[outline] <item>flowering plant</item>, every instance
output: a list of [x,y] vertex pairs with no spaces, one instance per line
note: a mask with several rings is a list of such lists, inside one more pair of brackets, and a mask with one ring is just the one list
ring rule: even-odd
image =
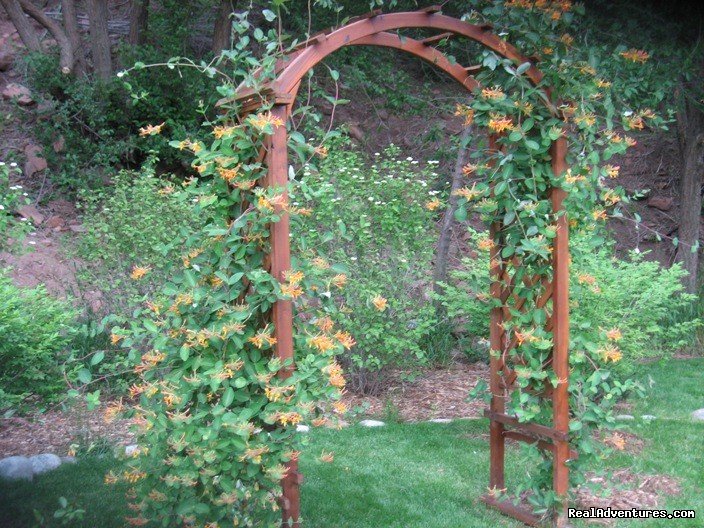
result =
[[4,162],[0,162],[0,249],[5,249],[9,246],[22,240],[32,229],[31,223],[25,218],[17,218],[17,210],[23,205],[30,203],[28,196],[21,185],[17,184],[11,184],[11,174],[20,174],[20,170],[15,162],[8,164]]

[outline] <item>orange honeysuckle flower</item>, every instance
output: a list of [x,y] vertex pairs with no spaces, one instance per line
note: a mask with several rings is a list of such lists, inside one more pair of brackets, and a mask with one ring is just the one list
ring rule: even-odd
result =
[[139,135],[143,137],[148,136],[157,135],[161,133],[164,126],[165,122],[160,123],[162,124],[156,125],[148,125],[139,129]]
[[648,61],[651,56],[646,51],[633,48],[628,50],[620,53],[620,56],[629,61],[642,64]]
[[135,265],[132,269],[130,276],[134,280],[138,280],[142,278],[150,272],[152,268],[149,266],[139,266]]
[[377,295],[372,299],[372,303],[377,310],[382,312],[386,310],[388,302],[388,300],[382,296],[381,295]]

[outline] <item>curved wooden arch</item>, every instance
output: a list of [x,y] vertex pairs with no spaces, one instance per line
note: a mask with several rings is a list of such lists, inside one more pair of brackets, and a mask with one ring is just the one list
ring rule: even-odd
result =
[[[544,77],[537,67],[510,44],[491,32],[492,26],[471,24],[441,14],[438,6],[414,12],[382,14],[378,11],[351,21],[345,26],[314,36],[293,49],[275,65],[275,79],[257,90],[240,85],[235,96],[241,114],[247,114],[265,104],[270,105],[273,116],[287,123],[302,80],[308,71],[332,53],[346,46],[380,46],[399,50],[420,58],[443,71],[471,93],[481,86],[472,75],[480,68],[462,66],[450,60],[432,45],[446,38],[460,36],[477,42],[517,64],[531,63],[524,74],[537,87]],[[567,460],[576,456],[569,448],[569,415],[568,392],[569,364],[568,230],[567,215],[559,214],[556,222],[557,234],[553,243],[553,277],[541,301],[544,305],[552,298],[552,313],[548,329],[553,332],[553,349],[549,364],[560,382],[544,396],[553,400],[553,427],[521,422],[505,413],[505,397],[502,391],[508,390],[513,374],[504,358],[514,345],[503,330],[503,322],[511,318],[506,306],[492,309],[491,318],[491,349],[503,351],[503,357],[491,357],[491,404],[486,413],[490,420],[490,490],[504,490],[504,447],[507,438],[534,444],[553,454],[553,488],[558,497],[565,499],[569,490]],[[262,185],[281,189],[285,198],[288,179],[288,134],[285,126],[278,126],[268,140],[266,156],[267,175]],[[280,372],[281,377],[289,377],[293,371],[293,306],[291,300],[279,300],[273,305],[272,312],[276,340],[275,353],[289,366]],[[288,215],[280,205],[281,221],[271,225],[270,273],[283,283],[291,264]],[[282,526],[299,528],[301,475],[296,460],[290,462],[286,476],[282,481]],[[510,286],[502,282],[509,265],[521,265],[501,258],[496,247],[492,252],[492,271],[492,295],[504,302],[511,295]],[[483,497],[484,502],[530,525],[540,525],[542,521],[530,512],[507,501],[499,502],[492,493]],[[553,171],[559,177],[566,169],[566,140],[561,137],[553,142],[551,150]],[[392,32],[406,28],[425,28],[444,32],[422,40],[404,37]],[[550,191],[554,213],[562,212],[565,191],[556,187]],[[566,526],[566,499],[553,520],[556,527]],[[491,225],[492,234],[500,233],[502,225]],[[543,87],[550,110],[550,89]],[[496,148],[495,138],[490,135],[490,148]]]

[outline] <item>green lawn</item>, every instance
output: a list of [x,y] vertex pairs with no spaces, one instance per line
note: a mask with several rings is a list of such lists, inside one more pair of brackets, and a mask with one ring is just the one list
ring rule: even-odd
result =
[[[306,479],[303,490],[304,526],[315,528],[471,528],[523,526],[485,507],[477,498],[486,490],[488,469],[487,420],[476,420],[442,424],[390,424],[383,428],[369,429],[353,426],[342,431],[318,430],[311,434],[310,445],[300,463]],[[704,526],[704,424],[694,424],[688,418],[692,409],[704,407],[704,360],[681,360],[642,366],[638,375],[649,382],[646,399],[635,402],[634,414],[654,414],[659,418],[650,423],[639,420],[628,423],[628,429],[644,439],[645,447],[640,455],[618,454],[603,463],[612,469],[628,467],[637,472],[673,475],[680,477],[683,493],[665,500],[665,508],[695,508],[700,519],[676,521],[635,521],[617,526],[660,527],[673,526],[691,528]],[[117,462],[95,459],[64,467],[40,478],[33,484],[0,483],[0,527],[35,527],[33,509],[40,511],[47,520],[46,526],[61,526],[52,517],[62,495],[88,511],[84,522],[67,525],[106,528],[123,526],[121,519],[127,512],[121,488],[107,487],[102,483],[103,473]],[[523,468],[517,450],[509,450],[508,463],[509,471]],[[318,458],[322,451],[336,453],[333,464],[320,462]]]

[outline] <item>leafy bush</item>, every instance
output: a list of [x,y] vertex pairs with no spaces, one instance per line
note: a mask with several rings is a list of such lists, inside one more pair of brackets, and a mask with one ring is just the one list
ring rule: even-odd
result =
[[[128,85],[116,77],[108,81],[97,82],[87,78],[76,78],[61,74],[52,55],[34,54],[28,57],[28,78],[33,89],[49,102],[47,115],[39,116],[49,122],[33,130],[43,144],[53,180],[62,188],[71,192],[102,187],[108,182],[115,168],[128,168],[140,165],[150,153],[156,153],[161,160],[161,165],[172,170],[182,170],[185,159],[181,152],[169,147],[167,139],[159,135],[140,136],[140,128],[164,123],[163,129],[181,135],[198,133],[204,108],[192,103],[209,93],[210,79],[190,71],[178,72],[144,69],[134,73]],[[156,59],[159,53],[148,47],[137,51],[131,50],[124,60],[129,64],[134,62],[136,52],[143,59]],[[51,146],[59,139],[63,138],[63,150],[57,154]],[[172,89],[177,78],[179,90]],[[214,102],[206,99],[204,105]]]
[[17,218],[16,214],[17,208],[30,202],[21,185],[11,185],[10,178],[11,173],[15,172],[19,172],[14,162],[8,165],[4,162],[0,162],[0,250],[5,249],[13,243],[21,240],[32,228],[30,222]]
[[97,290],[102,291],[106,312],[117,315],[128,315],[147,293],[153,292],[162,285],[173,262],[178,260],[186,238],[197,225],[191,205],[178,184],[155,176],[152,166],[146,165],[141,172],[123,171],[116,175],[110,188],[81,193],[84,231],[75,249],[79,258],[87,264],[77,274],[83,290]]
[[[680,280],[684,272],[678,264],[665,269],[656,262],[646,260],[643,253],[631,252],[626,259],[618,259],[614,254],[613,244],[608,243],[593,249],[584,237],[575,236],[571,242],[572,259],[570,292],[571,306],[572,350],[584,348],[596,357],[605,358],[604,354],[610,354],[611,361],[619,363],[619,371],[629,371],[638,360],[665,356],[686,345],[697,327],[702,326],[703,321],[695,315],[676,321],[669,320],[672,313],[686,313],[685,308],[695,300],[695,296],[684,294]],[[450,316],[458,318],[470,335],[488,339],[489,301],[489,277],[485,259],[481,255],[475,259],[464,259],[462,269],[453,272],[451,284],[446,285],[442,298]],[[613,342],[620,353],[598,345],[609,340]],[[473,241],[481,239],[482,235],[474,231]]]
[[423,342],[435,324],[435,310],[428,298],[434,241],[433,213],[424,206],[438,193],[429,189],[429,183],[437,175],[433,172],[434,162],[421,169],[419,161],[401,157],[399,148],[392,145],[369,162],[357,151],[351,149],[344,138],[332,143],[329,155],[321,161],[319,168],[306,166],[299,189],[291,200],[312,209],[312,215],[303,220],[293,238],[304,249],[311,247],[338,264],[340,271],[344,271],[354,286],[344,290],[344,306],[339,317],[341,325],[355,336],[358,344],[345,357],[349,370],[350,387],[372,393],[378,389],[384,369],[391,366],[407,366],[425,361],[426,357]]
[[37,397],[45,401],[53,399],[66,389],[62,373],[63,353],[71,338],[71,326],[75,317],[75,312],[67,302],[50,297],[43,286],[32,288],[19,288],[13,285],[10,278],[0,273],[0,409],[16,405],[30,397]]

